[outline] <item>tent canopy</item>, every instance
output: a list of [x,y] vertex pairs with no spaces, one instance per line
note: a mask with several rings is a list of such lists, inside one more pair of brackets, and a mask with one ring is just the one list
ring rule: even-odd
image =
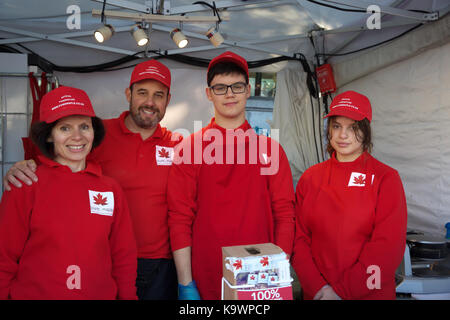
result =
[[[0,3],[0,41],[0,45],[7,45],[21,52],[34,52],[57,66],[80,66],[95,65],[116,60],[127,55],[152,56],[160,54],[169,55],[180,54],[209,59],[223,51],[230,48],[244,55],[250,61],[280,56],[295,57],[295,53],[302,53],[309,59],[313,59],[315,53],[342,53],[366,47],[391,38],[420,23],[434,20],[448,10],[448,0],[423,1],[419,0],[382,0],[376,2],[381,10],[381,30],[367,30],[366,21],[372,14],[366,12],[370,3],[366,1],[336,0],[332,1],[284,0],[269,1],[265,0],[244,1],[236,0],[206,2],[211,5],[215,4],[222,21],[218,29],[226,41],[217,50],[206,38],[205,33],[215,23],[182,23],[182,29],[191,42],[185,49],[179,49],[171,40],[169,34],[172,29],[181,25],[177,22],[151,22],[150,44],[144,48],[137,46],[129,31],[136,21],[106,18],[106,22],[114,27],[116,32],[109,41],[98,44],[93,37],[94,30],[102,25],[100,17],[93,17],[92,10],[103,10],[103,0],[63,0],[59,1],[45,0],[34,1],[26,0],[5,0]],[[171,16],[214,16],[214,11],[204,3],[184,0],[171,1],[155,0],[106,0],[105,10],[134,13],[150,13]],[[314,49],[310,38],[311,34],[315,43]]]

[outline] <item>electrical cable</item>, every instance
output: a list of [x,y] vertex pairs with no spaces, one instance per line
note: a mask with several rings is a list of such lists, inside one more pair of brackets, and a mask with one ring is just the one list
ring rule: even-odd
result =
[[215,1],[213,1],[213,5],[210,4],[206,2],[202,1],[197,1],[191,4],[194,4],[192,5],[199,4],[205,5],[209,7],[213,10],[214,16],[216,16],[217,14],[218,19],[218,23],[220,23],[222,21],[219,14],[218,10],[216,6]]
[[309,2],[322,6],[338,10],[340,11],[351,12],[368,13],[364,10],[358,9],[348,9],[334,6],[329,4],[323,3],[313,0],[306,0]]
[[[365,10],[359,9],[350,9],[339,7],[313,0],[306,0],[309,2],[322,6],[330,8],[341,11],[348,12],[367,13],[369,13]],[[422,13],[431,13],[431,12],[423,10],[420,10],[410,9],[406,11],[408,11]]]
[[105,15],[104,15],[106,4],[106,0],[104,0],[103,3],[101,15],[101,21],[104,25],[105,23]]
[[[315,110],[312,98],[310,93],[310,98],[312,114],[313,135],[314,141],[317,157],[317,162],[320,162],[319,149],[319,147],[317,143],[316,131],[315,120]],[[319,137],[321,137],[320,127],[320,100],[319,95],[317,95],[317,99],[319,112]],[[311,34],[310,33],[309,39],[313,48],[314,52],[317,52],[314,40]],[[319,67],[320,63],[319,59],[317,55],[315,55],[316,59],[316,62]],[[318,88],[318,84],[317,77],[314,77],[315,81],[315,87]]]
[[424,24],[420,23],[398,35],[394,37],[375,44],[362,48],[352,51],[344,53],[333,53],[335,54],[327,53],[316,53],[316,55],[321,56],[327,57],[332,56],[342,56],[351,54],[366,50],[383,44],[397,39],[403,36],[419,27],[423,25]]

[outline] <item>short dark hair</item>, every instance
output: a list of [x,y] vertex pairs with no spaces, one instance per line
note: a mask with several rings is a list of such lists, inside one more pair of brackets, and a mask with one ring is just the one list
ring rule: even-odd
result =
[[249,82],[249,78],[248,80],[247,74],[243,69],[236,64],[231,62],[219,62],[210,68],[208,73],[207,76],[207,82],[208,86],[210,86],[212,81],[216,75],[226,74],[225,75],[236,73],[239,74],[242,74],[246,80],[246,84],[250,83]]
[[[365,117],[363,120],[357,121],[353,124],[353,129],[354,129],[357,141],[362,142],[363,151],[367,151],[368,153],[372,152],[373,145],[371,137],[371,128],[369,120]],[[331,126],[337,116],[332,116],[328,118],[327,127],[327,151],[331,157],[335,151],[330,142],[331,138]]]
[[[39,149],[43,155],[51,159],[55,158],[54,149],[54,144],[47,141],[51,134],[52,129],[53,129],[58,121],[55,121],[51,123],[47,123],[43,121],[41,122],[37,122],[32,125],[30,131],[30,137],[33,142]],[[92,150],[102,142],[105,135],[105,129],[103,123],[101,119],[97,117],[92,117],[92,124],[94,132],[94,138],[92,146]]]

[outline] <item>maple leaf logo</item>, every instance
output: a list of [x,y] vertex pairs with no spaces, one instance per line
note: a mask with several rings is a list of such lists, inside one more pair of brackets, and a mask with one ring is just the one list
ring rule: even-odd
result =
[[272,282],[276,280],[275,279],[274,277],[270,277],[272,278],[270,279]]
[[255,280],[255,276],[253,274],[250,278],[251,280]]
[[159,156],[163,158],[169,158],[169,156],[170,156],[168,151],[166,149],[162,148],[163,149],[159,150]]
[[95,195],[94,198],[93,196],[94,202],[96,205],[100,205],[104,206],[107,205],[107,200],[106,196],[104,199],[103,197],[99,192],[96,197]]
[[268,257],[263,257],[260,261],[261,265],[263,266],[267,266],[269,264]]
[[358,184],[362,185],[365,184],[365,178],[361,175],[358,177],[354,177],[354,181],[353,182],[354,184]]
[[233,268],[234,266],[236,270],[241,269],[242,269],[242,260],[238,260],[233,264]]
[[261,279],[265,279],[266,278],[265,274],[262,274],[261,277]]

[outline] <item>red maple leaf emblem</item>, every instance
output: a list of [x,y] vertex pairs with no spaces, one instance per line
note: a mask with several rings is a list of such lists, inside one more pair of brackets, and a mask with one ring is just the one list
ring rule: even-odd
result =
[[160,150],[159,151],[159,156],[163,158],[169,158],[169,156],[170,156],[168,151],[163,148]]
[[354,179],[353,183],[356,184],[361,184],[359,185],[365,184],[365,178],[361,175],[358,177],[354,177]]
[[234,266],[236,270],[241,269],[242,269],[242,260],[238,260],[233,264],[233,268]]
[[94,202],[97,205],[103,205],[101,206],[107,205],[107,198],[103,198],[103,197],[99,192],[96,197],[95,195],[94,198],[93,196]]
[[263,266],[267,266],[269,264],[268,257],[263,257],[260,261],[260,262],[262,265]]
[[275,278],[273,277],[269,280],[274,281],[275,281]]
[[265,274],[262,274],[261,277],[261,279],[265,279],[266,278]]
[[255,280],[255,276],[253,274],[250,278],[251,280]]

